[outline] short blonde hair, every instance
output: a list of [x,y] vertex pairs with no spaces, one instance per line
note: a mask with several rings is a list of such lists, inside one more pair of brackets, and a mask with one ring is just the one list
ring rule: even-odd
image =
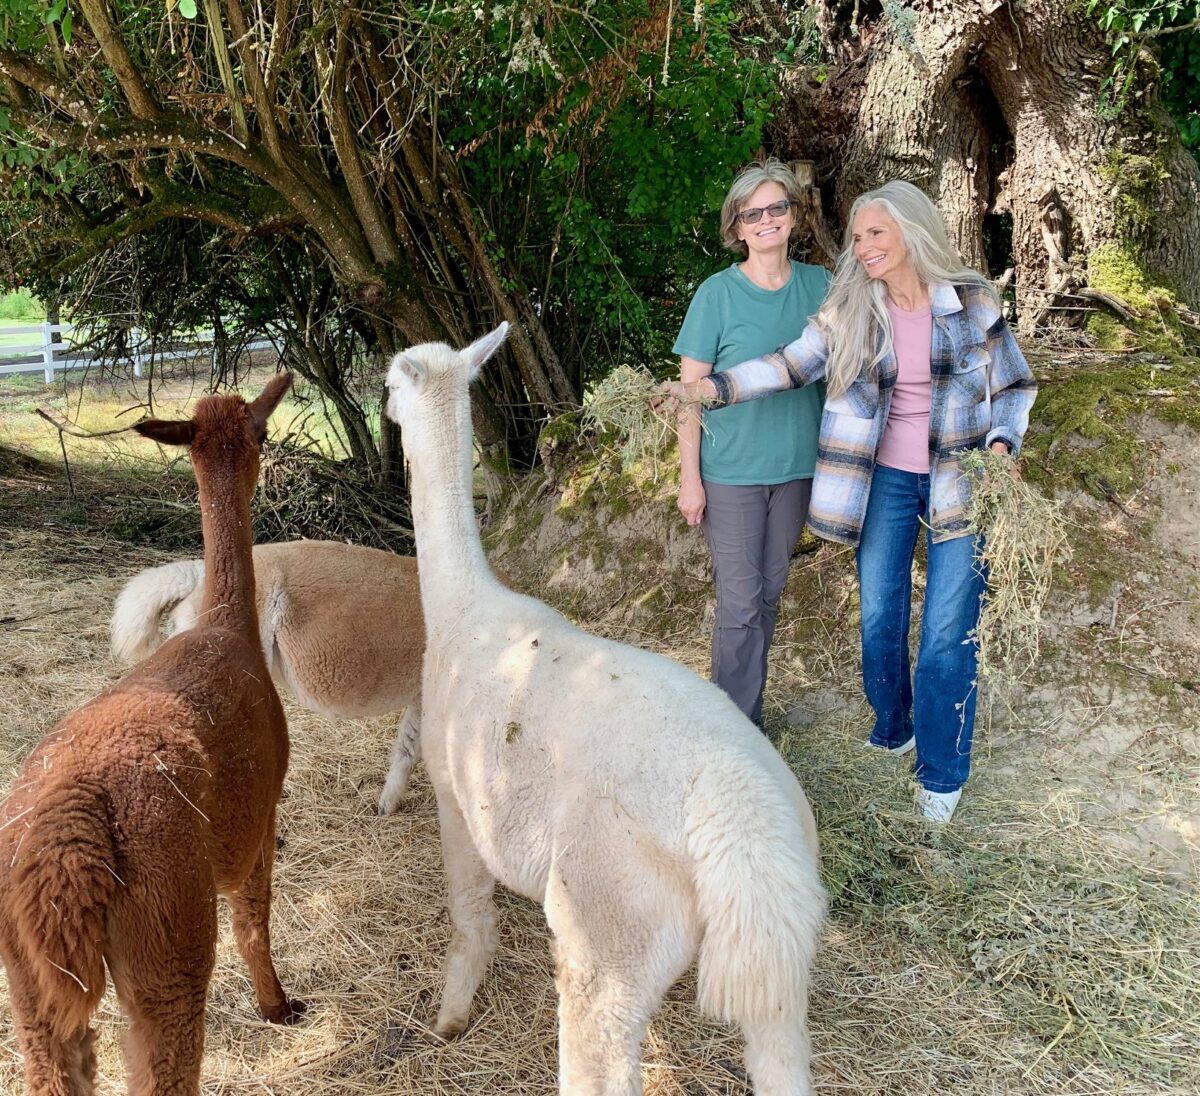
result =
[[[771,182],[779,184],[792,204],[794,212],[798,212],[802,194],[800,185],[791,169],[778,159],[771,158],[763,161],[755,161],[741,170],[735,178],[726,195],[721,209],[721,234],[724,245],[744,258],[748,253],[747,245],[737,235],[737,216],[751,196],[761,185]],[[794,217],[792,232],[795,232],[797,222]]]

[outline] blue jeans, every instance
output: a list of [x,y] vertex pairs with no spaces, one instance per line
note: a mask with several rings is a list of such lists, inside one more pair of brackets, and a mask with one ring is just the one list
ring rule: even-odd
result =
[[[930,476],[876,465],[857,557],[862,606],[862,652],[864,691],[877,719],[870,740],[880,746],[897,746],[916,736],[916,777],[926,790],[949,793],[962,787],[968,776],[976,704],[977,646],[967,635],[977,625],[986,584],[976,538],[969,535],[934,544],[928,523]],[[912,586],[911,573],[916,540],[924,523],[927,539],[927,579],[915,680],[910,676],[909,637]]]

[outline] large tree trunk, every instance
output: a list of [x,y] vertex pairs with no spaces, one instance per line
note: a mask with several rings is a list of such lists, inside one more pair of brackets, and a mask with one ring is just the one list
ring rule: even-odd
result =
[[842,216],[855,196],[891,178],[904,178],[923,188],[938,205],[966,262],[1000,275],[1002,263],[1013,263],[1020,325],[1027,332],[1047,319],[1049,306],[1066,290],[1087,284],[1090,256],[1116,249],[1153,280],[1166,280],[1190,303],[1200,302],[1200,173],[1154,100],[1153,65],[1143,66],[1143,84],[1119,118],[1106,118],[1101,110],[1102,86],[1111,65],[1110,51],[1094,21],[1071,0],[1044,0],[1020,6],[996,0],[930,0],[907,7],[823,1],[821,28],[837,65],[818,93],[796,81],[789,88],[795,111],[811,121],[784,126],[785,152],[819,159]]

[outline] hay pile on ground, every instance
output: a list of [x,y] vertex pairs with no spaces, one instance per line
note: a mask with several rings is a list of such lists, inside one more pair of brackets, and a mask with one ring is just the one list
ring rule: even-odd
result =
[[[1066,805],[1027,779],[1019,785],[983,764],[953,830],[935,836],[911,818],[904,768],[861,749],[865,715],[851,699],[802,731],[785,730],[776,707],[770,723],[817,808],[833,907],[811,1002],[817,1090],[881,1096],[948,1091],[958,1096],[1165,1096],[1197,1091],[1199,1056],[1195,918],[1172,885],[1114,857]],[[500,894],[501,951],[478,996],[475,1022],[463,1038],[441,1047],[427,1042],[424,1027],[434,1013],[447,937],[434,803],[420,770],[407,808],[390,820],[373,814],[393,729],[390,721],[332,722],[288,705],[294,753],[281,811],[273,927],[280,977],[311,1006],[303,1024],[286,1030],[261,1023],[225,917],[217,970],[210,990],[204,1092],[287,1096],[524,1094],[555,1091],[555,999],[543,915],[526,901]],[[117,673],[106,657],[106,617],[123,576],[163,555],[126,552],[81,535],[9,529],[0,545],[0,645],[0,787],[53,718],[91,696]],[[646,1042],[643,1074],[648,1096],[745,1096],[738,1035],[697,1016],[690,979],[672,991]],[[102,1093],[123,1092],[119,1051],[122,1023],[110,994],[98,1018]],[[0,1096],[22,1092],[5,986],[0,976]],[[702,665],[705,643],[696,631],[671,641],[613,632]],[[825,648],[812,653],[814,673],[854,645],[843,624]],[[823,581],[815,570],[803,576],[814,589]],[[785,674],[773,697],[793,687]],[[835,621],[833,602],[820,615]]]
[[252,506],[256,542],[287,540],[302,538],[336,540],[408,554],[413,552],[414,540],[407,502],[369,482],[348,462],[332,460],[307,446],[268,443],[264,448],[260,481]]

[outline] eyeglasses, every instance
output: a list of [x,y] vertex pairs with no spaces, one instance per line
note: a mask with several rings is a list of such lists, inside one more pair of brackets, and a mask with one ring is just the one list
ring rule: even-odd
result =
[[761,219],[764,213],[776,218],[782,217],[789,211],[791,204],[790,199],[783,199],[762,207],[745,209],[736,214],[736,219],[743,224],[755,224]]

